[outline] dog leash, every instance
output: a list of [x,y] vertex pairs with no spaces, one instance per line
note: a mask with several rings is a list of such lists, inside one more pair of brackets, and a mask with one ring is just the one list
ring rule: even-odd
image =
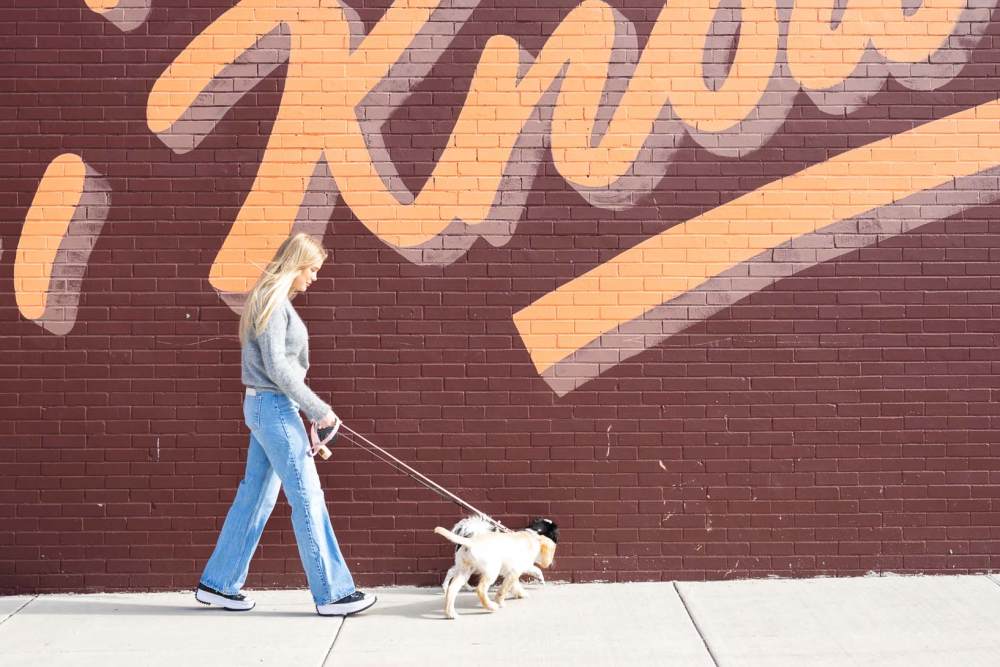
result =
[[454,494],[391,454],[345,424],[341,423],[340,430],[346,440],[352,444],[367,452],[399,472],[405,474],[440,496],[455,503],[479,516],[503,532],[511,532],[509,528]]

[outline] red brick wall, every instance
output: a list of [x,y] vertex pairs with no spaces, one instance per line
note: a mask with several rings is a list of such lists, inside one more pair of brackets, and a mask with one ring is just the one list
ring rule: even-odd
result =
[[[440,259],[372,231],[375,214],[336,200],[306,203],[295,225],[322,236],[331,256],[311,290],[295,302],[311,333],[310,384],[350,425],[453,491],[514,527],[539,514],[557,520],[562,535],[551,579],[611,581],[987,571],[1000,564],[1000,410],[997,405],[1000,322],[1000,221],[994,165],[1000,29],[985,5],[928,61],[869,68],[826,97],[783,82],[734,130],[666,129],[677,149],[645,147],[630,175],[641,179],[606,188],[570,182],[544,127],[532,136],[544,150],[504,158],[517,177],[497,196],[515,209],[498,235]],[[175,589],[195,584],[241,477],[248,433],[242,423],[237,315],[212,271],[254,184],[285,90],[288,65],[276,59],[257,87],[223,108],[220,119],[183,151],[149,125],[151,91],[174,59],[234,1],[151,0],[150,12],[96,14],[81,0],[19,0],[0,13],[0,593]],[[918,183],[896,203],[836,217],[856,225],[805,238],[806,255],[765,253],[727,273],[715,268],[665,304],[621,324],[622,343],[610,332],[551,366],[542,364],[517,316],[555,291],[655,237],[720,209],[741,196],[774,188],[792,196],[769,213],[779,220],[809,203],[793,176],[846,155],[848,187],[824,170],[818,191],[873,196],[875,178],[911,174],[915,181],[952,159],[979,162],[941,182]],[[431,530],[459,519],[461,510],[342,441],[320,469],[334,526],[358,581],[367,584],[438,584],[452,552]],[[401,99],[390,98],[381,137],[404,186],[419,193],[448,142],[489,36],[511,34],[532,58],[580,3],[491,0],[434,24],[449,43]],[[250,587],[305,586],[286,506],[280,500],[251,567]],[[68,153],[81,165],[64,244],[44,224],[61,218],[38,194],[50,164]],[[615,0],[616,23],[634,27],[633,62],[654,29],[661,3]],[[719,14],[705,63],[725,62],[736,22]],[[388,1],[348,0],[369,32],[386,12]],[[894,136],[934,127],[934,146],[896,152]],[[868,145],[888,146],[889,160],[870,173],[860,169]],[[978,123],[930,125],[962,111]],[[781,7],[782,54],[791,5]],[[60,247],[48,264],[29,256]],[[33,265],[52,274],[38,289]],[[927,71],[938,62],[955,62],[954,71]],[[830,211],[848,200],[820,201]],[[764,129],[753,120],[778,117]]]

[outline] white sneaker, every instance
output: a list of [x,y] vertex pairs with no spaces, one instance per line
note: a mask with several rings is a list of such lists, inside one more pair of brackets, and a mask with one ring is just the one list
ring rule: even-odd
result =
[[369,608],[376,603],[377,597],[373,595],[367,595],[360,591],[355,591],[354,593],[332,603],[320,605],[316,606],[317,613],[322,616],[346,616],[356,614]]
[[202,604],[220,606],[227,610],[234,611],[247,611],[253,609],[255,605],[255,601],[242,594],[232,595],[228,595],[199,583],[195,593],[196,600]]

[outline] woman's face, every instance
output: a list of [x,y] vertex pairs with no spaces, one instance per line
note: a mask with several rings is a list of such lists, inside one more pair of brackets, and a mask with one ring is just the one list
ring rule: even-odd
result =
[[305,292],[308,288],[316,279],[318,273],[323,263],[319,261],[302,269],[297,273],[292,286],[293,292],[298,293]]

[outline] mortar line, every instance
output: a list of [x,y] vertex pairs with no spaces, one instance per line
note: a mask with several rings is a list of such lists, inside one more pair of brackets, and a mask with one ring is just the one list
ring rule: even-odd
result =
[[38,595],[31,596],[32,597],[2,620],[0,620],[0,625],[2,625],[36,599],[37,599]]
[[699,635],[708,653],[710,658],[715,666],[719,667],[719,663],[704,635],[702,630],[694,616],[687,602],[676,581],[674,581],[673,586],[685,609],[691,621]]

